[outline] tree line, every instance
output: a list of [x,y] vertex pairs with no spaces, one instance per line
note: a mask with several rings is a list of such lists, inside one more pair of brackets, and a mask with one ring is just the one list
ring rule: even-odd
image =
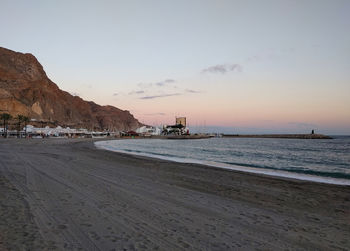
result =
[[[30,120],[30,118],[26,116],[20,114],[15,117],[15,118],[17,121],[17,125],[18,137],[20,137],[21,126],[23,122],[25,126],[25,136],[27,136],[27,124]],[[7,138],[8,134],[8,123],[13,117],[8,113],[2,113],[1,115],[0,113],[0,118],[3,123],[3,137],[6,138]]]

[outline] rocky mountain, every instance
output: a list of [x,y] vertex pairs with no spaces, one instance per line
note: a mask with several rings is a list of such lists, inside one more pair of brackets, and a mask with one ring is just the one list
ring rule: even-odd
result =
[[77,96],[74,96],[64,91],[59,89],[57,85],[48,78],[42,66],[32,54],[27,53],[25,54],[13,51],[0,47],[0,113],[6,112],[14,116],[21,114],[40,121],[45,121],[56,125],[67,126],[78,128],[82,127],[90,129],[128,130],[132,130],[142,125],[129,111],[124,111],[112,106],[102,106],[90,101],[86,101]]

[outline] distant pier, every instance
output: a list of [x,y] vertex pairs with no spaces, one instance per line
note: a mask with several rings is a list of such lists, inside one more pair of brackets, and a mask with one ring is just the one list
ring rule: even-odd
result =
[[151,136],[151,138],[162,139],[200,139],[211,138],[211,136],[203,134],[192,134],[188,135],[163,135],[155,136]]
[[332,137],[326,135],[320,134],[223,134],[222,137],[227,138],[277,138],[296,139],[332,139]]

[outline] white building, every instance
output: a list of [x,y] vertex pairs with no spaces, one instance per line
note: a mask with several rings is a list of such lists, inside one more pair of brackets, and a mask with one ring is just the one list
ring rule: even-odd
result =
[[31,125],[27,125],[23,130],[27,129],[26,130],[28,134],[39,135],[50,136],[59,137],[77,135],[84,135],[89,134],[88,130],[86,129],[80,128],[82,129],[72,129],[68,127],[64,128],[60,127],[62,126],[58,126],[55,128],[51,128],[47,126],[43,128],[37,128]]
[[143,126],[137,129],[136,130],[137,133],[147,136],[148,135],[160,135],[161,133],[161,129],[157,127],[149,126]]

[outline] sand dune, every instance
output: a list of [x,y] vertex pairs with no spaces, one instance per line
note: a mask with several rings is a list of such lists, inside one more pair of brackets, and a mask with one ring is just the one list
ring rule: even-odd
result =
[[191,164],[183,164],[131,156],[95,149],[91,139],[76,140],[58,139],[36,140],[0,140],[0,249],[27,249],[38,250],[42,249],[93,250],[158,250],[222,250],[259,249],[278,250],[287,249],[310,250],[346,250],[350,248],[350,187],[295,181],[234,172]]

